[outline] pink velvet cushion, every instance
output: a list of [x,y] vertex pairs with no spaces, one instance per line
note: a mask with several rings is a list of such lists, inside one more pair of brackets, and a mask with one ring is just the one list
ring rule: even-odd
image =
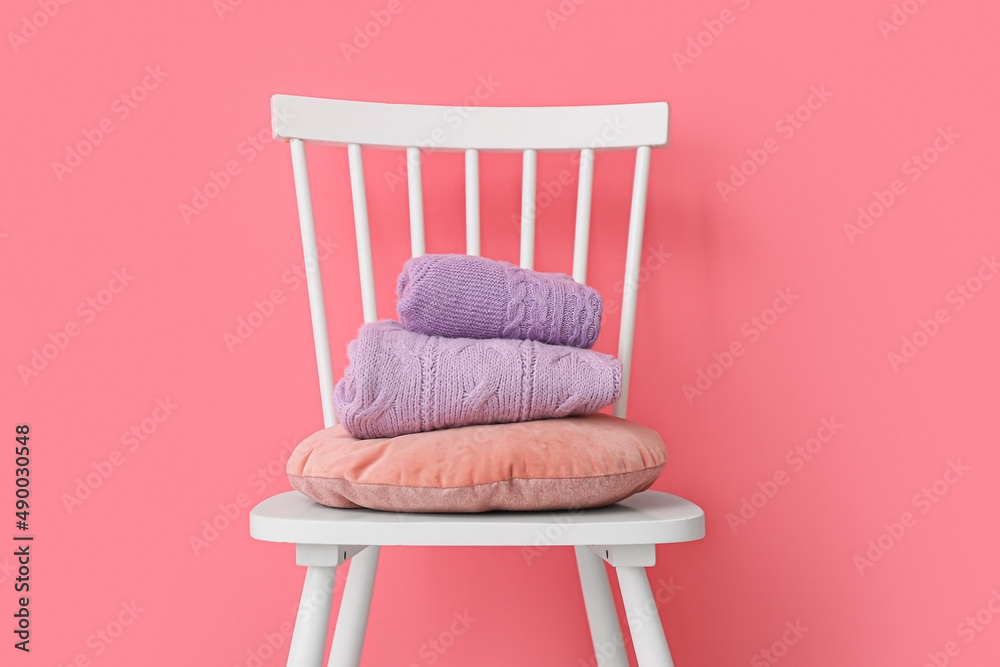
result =
[[414,512],[479,512],[491,510],[545,510],[597,507],[617,502],[650,487],[666,463],[666,448],[657,432],[641,425],[603,414],[501,424],[479,425],[408,434],[389,438],[353,439],[340,424],[309,436],[294,449],[286,468],[293,487],[318,502],[332,507]]

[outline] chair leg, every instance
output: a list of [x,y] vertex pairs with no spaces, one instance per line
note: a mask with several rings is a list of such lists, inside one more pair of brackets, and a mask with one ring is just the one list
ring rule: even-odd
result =
[[603,560],[585,546],[576,546],[575,551],[589,626],[593,642],[598,667],[629,667],[622,633]]
[[351,559],[351,565],[349,569],[332,642],[328,667],[358,667],[368,620],[380,548],[374,545],[366,548]]
[[311,566],[306,569],[305,580],[293,631],[287,663],[288,667],[322,667],[322,661],[325,649],[330,617],[336,567]]
[[635,651],[639,667],[674,667],[644,566],[617,566],[616,570]]

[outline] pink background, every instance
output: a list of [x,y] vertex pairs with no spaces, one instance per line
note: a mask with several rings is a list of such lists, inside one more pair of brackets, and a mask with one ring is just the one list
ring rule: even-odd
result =
[[[672,106],[671,144],[653,156],[630,417],[661,430],[672,456],[655,488],[685,495],[706,509],[709,535],[701,542],[661,547],[650,577],[677,665],[994,665],[1000,656],[998,328],[1000,287],[991,264],[999,251],[996,4],[973,2],[757,2],[507,2],[495,9],[468,2],[404,1],[375,38],[348,59],[341,47],[390,3],[71,2],[10,0],[3,11],[4,168],[0,244],[3,463],[0,541],[14,544],[14,427],[30,423],[32,452],[32,653],[13,650],[13,546],[0,548],[1,663],[40,665],[282,665],[302,575],[290,546],[254,542],[247,534],[247,506],[288,488],[281,463],[289,447],[322,425],[304,285],[294,276],[301,257],[288,147],[267,142],[270,94],[283,93],[392,102],[465,104],[483,77],[495,83],[479,103],[503,106],[668,101]],[[587,665],[593,658],[571,550],[393,549],[383,551],[363,661],[365,665]],[[309,152],[320,232],[332,248],[323,266],[337,374],[361,313],[344,150],[329,148]],[[385,177],[402,164],[399,152],[366,152],[381,316],[393,315],[392,282],[407,252],[405,184]],[[633,156],[604,154],[597,160],[593,239],[594,283],[615,310]],[[516,258],[520,158],[501,155],[483,159],[483,253]],[[462,250],[461,155],[432,153],[425,172],[429,252]],[[575,194],[575,183],[539,213],[537,268],[567,271]],[[225,336],[263,300],[278,296],[272,315],[243,342],[227,347]],[[181,212],[231,160],[235,176],[189,221]],[[565,154],[540,159],[539,188],[573,166]],[[69,171],[54,167],[79,142],[98,144]],[[614,351],[618,323],[609,319],[598,348]],[[43,347],[51,357],[38,373],[23,373]],[[793,304],[781,314],[767,311],[783,289]],[[450,636],[455,613],[474,620],[461,635]],[[859,206],[877,216],[855,230]],[[744,352],[730,361],[724,353],[737,341]]]

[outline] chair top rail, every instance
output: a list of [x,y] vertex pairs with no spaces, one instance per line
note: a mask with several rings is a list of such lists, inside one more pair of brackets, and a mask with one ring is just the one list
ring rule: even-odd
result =
[[544,107],[474,107],[395,104],[329,99],[276,94],[271,99],[273,137],[282,140],[294,139],[338,145],[356,144],[388,148],[417,147],[438,150],[546,150],[617,149],[665,145],[667,141],[668,105],[663,102],[584,106]]

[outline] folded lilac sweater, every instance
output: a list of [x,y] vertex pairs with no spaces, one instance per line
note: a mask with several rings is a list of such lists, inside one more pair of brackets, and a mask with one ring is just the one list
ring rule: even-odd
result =
[[408,433],[475,424],[504,423],[592,413],[616,400],[621,388],[621,364],[612,356],[593,351],[521,340],[449,338],[409,332],[396,322],[387,320],[363,325],[348,347],[349,363],[343,378],[336,385],[334,399],[339,419],[354,438],[391,437]]
[[590,348],[596,341],[600,328],[602,305],[599,293],[593,288],[577,283],[567,274],[531,272],[506,262],[468,255],[438,254],[414,258],[407,261],[399,278],[397,287],[399,319],[407,329],[420,333],[452,337],[525,339],[554,344]]

